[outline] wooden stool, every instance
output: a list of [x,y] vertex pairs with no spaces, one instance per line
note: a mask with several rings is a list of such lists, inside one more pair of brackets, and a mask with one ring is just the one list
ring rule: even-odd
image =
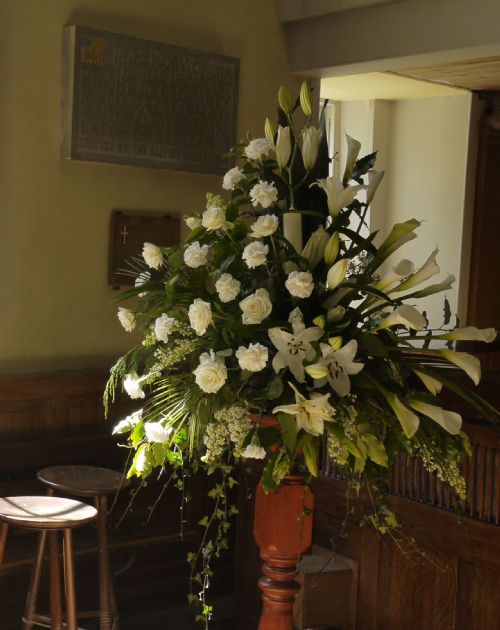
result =
[[[40,531],[40,535],[37,553],[28,591],[23,619],[23,630],[31,630],[34,624],[52,628],[54,630],[78,630],[72,534],[72,530],[95,519],[98,511],[93,507],[76,500],[47,496],[21,496],[0,499],[0,519],[4,524],[4,532],[9,524],[26,529]],[[35,608],[41,577],[45,543],[48,534],[49,538],[50,611],[51,617],[37,614]],[[58,542],[58,530],[63,530],[63,556],[66,608],[65,623],[63,623]]]
[[49,487],[49,493],[59,493],[82,497],[93,498],[97,512],[97,527],[99,574],[99,613],[94,614],[100,618],[100,630],[117,630],[118,618],[115,601],[110,566],[107,524],[107,496],[114,494],[129,485],[129,481],[123,477],[122,473],[103,468],[79,465],[49,467],[38,471],[37,478]]

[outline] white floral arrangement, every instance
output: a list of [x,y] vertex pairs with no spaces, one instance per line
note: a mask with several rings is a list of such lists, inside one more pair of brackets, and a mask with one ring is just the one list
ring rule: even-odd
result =
[[[115,428],[116,433],[126,433],[135,452],[129,475],[148,476],[156,467],[205,467],[209,473],[220,467],[228,481],[233,458],[266,458],[262,482],[266,490],[276,489],[285,476],[298,469],[317,476],[321,445],[326,443],[330,457],[345,467],[351,479],[368,482],[387,477],[388,468],[400,452],[422,458],[424,465],[463,497],[466,489],[460,470],[462,457],[471,451],[459,414],[443,407],[439,395],[443,387],[473,404],[487,417],[495,420],[498,412],[455,377],[459,368],[477,385],[481,377],[478,358],[452,348],[456,340],[492,341],[497,334],[493,329],[451,328],[448,307],[442,329],[431,329],[417,302],[423,298],[450,289],[454,276],[432,281],[439,272],[436,249],[418,269],[407,259],[392,259],[402,246],[416,237],[420,221],[413,219],[395,225],[377,246],[377,233],[364,234],[366,214],[384,174],[374,169],[376,153],[359,158],[360,143],[348,136],[348,156],[342,178],[329,174],[331,162],[322,123],[313,125],[310,90],[305,82],[295,105],[284,87],[279,90],[279,126],[266,119],[264,138],[251,139],[232,150],[239,164],[226,173],[221,184],[226,196],[208,194],[206,208],[185,218],[190,232],[183,246],[166,248],[145,242],[142,262],[136,269],[135,287],[121,296],[135,304],[118,310],[118,317],[127,333],[139,327],[144,339],[114,366],[105,396],[108,404],[119,382],[131,398],[139,400],[142,408]],[[287,239],[283,218],[288,214],[303,216],[307,242],[299,251]],[[278,427],[260,426],[258,417],[275,413]],[[225,504],[223,521],[231,509]]]

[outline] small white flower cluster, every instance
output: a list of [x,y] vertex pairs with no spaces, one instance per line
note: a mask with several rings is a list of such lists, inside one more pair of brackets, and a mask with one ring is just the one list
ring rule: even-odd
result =
[[[341,423],[343,432],[346,437],[351,440],[355,439],[357,434],[356,421],[357,423],[357,410],[354,404],[347,404],[336,410],[340,413],[336,414],[337,421]],[[343,466],[347,464],[349,452],[345,445],[340,442],[335,436],[329,433],[327,441],[328,456],[337,464]],[[350,402],[354,403],[355,396],[350,396]]]
[[193,343],[193,339],[187,338],[182,339],[177,339],[175,345],[171,348],[155,350],[154,355],[156,360],[155,364],[151,367],[151,371],[157,373],[180,362],[186,358],[196,349],[196,345]]
[[251,424],[247,409],[240,405],[233,405],[233,406],[220,409],[214,415],[215,421],[208,424],[204,438],[204,443],[207,448],[206,454],[201,458],[210,468],[214,468],[221,463],[221,459],[225,449],[232,446],[233,453],[235,457],[241,457],[243,452],[243,444],[247,435],[251,429]]

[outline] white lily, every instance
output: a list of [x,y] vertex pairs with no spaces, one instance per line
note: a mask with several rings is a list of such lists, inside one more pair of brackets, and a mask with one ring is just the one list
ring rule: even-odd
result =
[[418,285],[440,272],[440,268],[436,262],[436,257],[439,250],[436,248],[429,257],[423,266],[395,288],[390,291],[393,292],[398,292],[406,290]]
[[357,140],[353,138],[346,133],[347,151],[347,155],[343,179],[346,181],[350,179],[361,147],[361,143]]
[[350,393],[350,382],[349,375],[358,374],[363,368],[365,364],[353,362],[358,349],[358,345],[356,340],[351,340],[344,346],[337,350],[326,344],[320,344],[322,356],[316,364],[306,366],[305,371],[316,380],[318,381],[317,386],[320,387],[324,384],[324,378],[340,398]]
[[317,186],[324,190],[327,196],[327,202],[330,215],[337,217],[341,210],[343,208],[351,204],[357,194],[365,186],[359,185],[345,187],[339,177],[331,176],[324,179],[317,180],[310,186]]
[[414,272],[414,264],[409,260],[403,259],[389,271],[375,284],[375,288],[382,291],[389,288],[396,283],[407,277]]
[[308,171],[312,169],[316,163],[322,132],[317,128],[313,126],[308,126],[303,132],[303,136],[302,155],[304,166]]
[[479,359],[468,353],[449,350],[438,350],[437,352],[444,358],[451,363],[452,363],[464,371],[477,386],[481,378],[481,365]]
[[292,324],[293,334],[278,328],[271,328],[268,332],[269,338],[278,351],[273,360],[272,365],[276,373],[283,368],[288,367],[299,383],[305,379],[303,362],[306,360],[310,361],[314,358],[316,353],[310,342],[316,341],[324,334],[322,329],[318,327],[314,327],[306,328],[299,318],[297,317],[292,319]]
[[376,191],[384,176],[385,171],[368,170],[368,183],[366,197],[366,204],[370,205],[375,195]]
[[323,257],[326,245],[329,240],[329,235],[326,231],[323,226],[319,226],[313,233],[308,240],[302,251],[302,256],[308,259],[310,267],[313,270],[319,263]]
[[449,411],[437,406],[423,402],[417,399],[408,399],[407,402],[411,407],[420,413],[430,418],[440,425],[449,433],[453,435],[457,435],[460,432],[462,424],[462,417],[457,413]]
[[426,321],[422,314],[414,307],[407,305],[400,305],[394,309],[394,311],[379,323],[376,327],[371,330],[375,331],[385,329],[398,325],[402,325],[415,330],[421,330],[426,325]]
[[328,401],[330,394],[324,395],[317,395],[308,399],[300,393],[292,383],[289,383],[290,387],[295,391],[296,404],[281,405],[273,409],[273,413],[278,413],[280,412],[296,416],[297,426],[298,430],[303,429],[308,433],[315,435],[322,435],[324,428],[324,421],[332,420],[333,414],[333,410]]
[[441,392],[443,384],[441,382],[425,373],[418,371],[420,370],[413,369],[413,371],[423,383],[427,389],[431,394],[436,395]]
[[416,238],[417,236],[414,230],[420,226],[422,222],[412,219],[402,223],[398,223],[393,226],[389,234],[380,246],[375,258],[379,266],[394,252],[404,244]]
[[290,128],[289,126],[283,127],[280,124],[278,127],[277,138],[275,148],[276,155],[278,164],[280,168],[285,168],[289,160],[291,152],[291,143]]
[[472,326],[468,326],[470,327],[458,328],[447,333],[435,336],[438,339],[450,340],[479,341],[489,343],[493,342],[497,335],[497,331],[493,328],[480,329]]
[[349,261],[348,259],[341,259],[332,266],[328,272],[326,285],[329,290],[335,289],[344,279],[346,275],[348,267]]

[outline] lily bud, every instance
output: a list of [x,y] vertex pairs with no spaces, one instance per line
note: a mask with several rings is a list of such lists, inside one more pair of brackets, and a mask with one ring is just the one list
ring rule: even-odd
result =
[[342,347],[343,339],[341,336],[334,336],[336,337],[331,337],[327,340],[332,349],[335,351],[339,350]]
[[310,126],[304,130],[303,135],[302,155],[304,166],[308,171],[313,168],[316,162],[318,154],[319,145],[322,133],[320,130],[313,126]]
[[329,373],[327,366],[318,363],[316,364],[309,365],[304,368],[307,374],[316,380],[320,380],[327,377]]
[[266,118],[264,130],[265,132],[265,136],[268,141],[274,144],[274,139],[276,132],[276,127],[274,123],[268,118]]
[[309,87],[307,81],[304,81],[301,86],[300,93],[300,101],[301,107],[304,113],[307,117],[311,117],[312,113],[312,108],[311,97]]
[[368,170],[368,183],[366,197],[366,204],[370,205],[375,195],[377,189],[384,176],[385,171]]
[[325,263],[330,266],[334,263],[338,256],[340,248],[340,238],[338,232],[335,232],[329,239],[327,243],[324,251],[324,255]]
[[281,109],[287,114],[291,114],[293,107],[291,97],[288,91],[285,86],[280,86],[278,94],[278,102]]
[[302,251],[302,256],[308,259],[310,267],[312,270],[319,264],[324,254],[326,245],[329,239],[328,232],[320,225],[315,231],[308,240]]
[[314,325],[322,329],[326,328],[325,327],[326,320],[324,315],[319,315],[312,320]]
[[342,306],[336,306],[328,311],[327,315],[327,319],[328,323],[334,323],[341,320],[344,316],[346,312],[346,309]]
[[327,278],[327,288],[330,290],[334,289],[344,280],[347,270],[349,261],[346,259],[341,259],[332,266],[328,273]]
[[278,166],[281,168],[286,167],[290,157],[291,151],[291,147],[290,126],[284,127],[280,125],[278,127],[277,138],[275,148],[277,158]]
[[345,181],[350,179],[361,147],[361,143],[357,140],[353,138],[346,133],[347,149],[348,152],[345,167],[343,179]]

